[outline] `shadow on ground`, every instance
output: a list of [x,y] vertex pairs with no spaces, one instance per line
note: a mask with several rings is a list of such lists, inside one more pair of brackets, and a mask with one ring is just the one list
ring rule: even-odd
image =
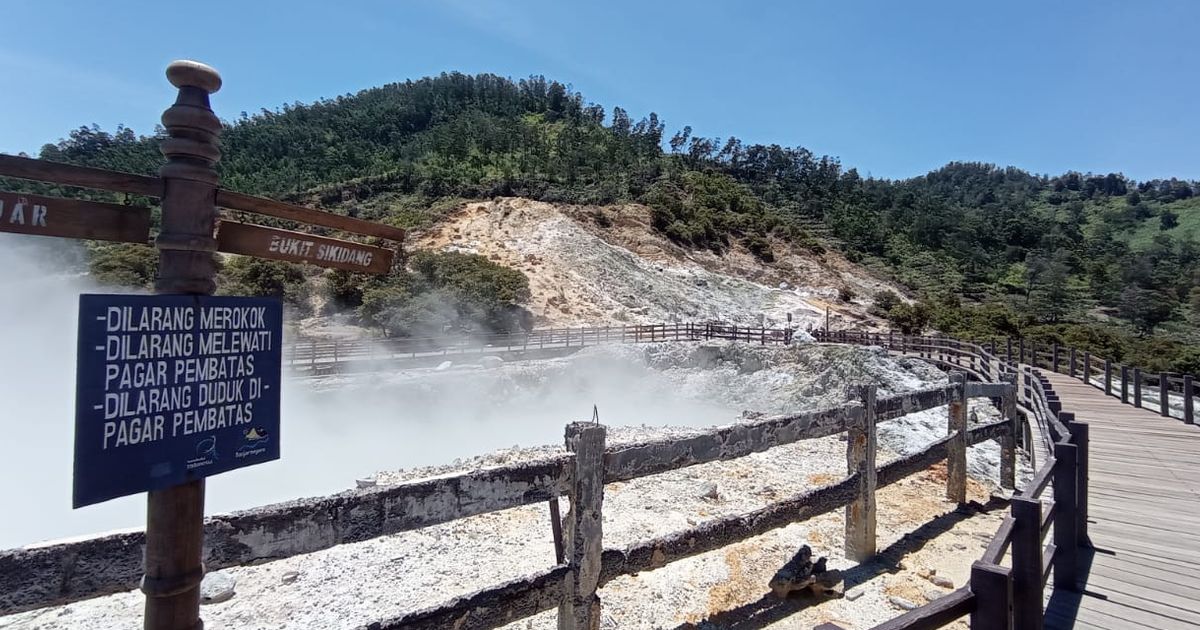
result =
[[[1102,599],[1108,599],[1106,595],[1089,591],[1085,589],[1081,591],[1073,591],[1062,589],[1054,589],[1045,609],[1045,629],[1050,630],[1069,630],[1075,627],[1076,617],[1085,597],[1092,597]],[[1090,573],[1094,555],[1098,554],[1115,555],[1112,551],[1100,548],[1080,547],[1079,552],[1079,575],[1081,581],[1085,581]]]
[[[846,590],[885,574],[892,574],[898,571],[897,564],[904,556],[922,549],[927,542],[952,529],[955,525],[976,515],[1007,507],[1007,502],[994,496],[985,506],[975,502],[933,519],[881,551],[869,561],[851,567],[843,571]],[[799,593],[782,600],[767,590],[758,600],[727,611],[723,611],[700,621],[681,624],[674,630],[759,630],[806,609],[819,605],[830,598]]]

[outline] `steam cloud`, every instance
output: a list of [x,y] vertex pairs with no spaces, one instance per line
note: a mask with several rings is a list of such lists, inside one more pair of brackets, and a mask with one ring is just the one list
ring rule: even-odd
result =
[[[735,403],[710,400],[702,391],[680,398],[678,380],[634,362],[584,353],[583,357],[500,365],[489,369],[464,364],[442,371],[431,369],[364,374],[315,381],[286,378],[282,395],[281,460],[209,478],[206,511],[211,514],[348,489],[356,479],[378,471],[439,464],[517,444],[524,446],[561,443],[565,423],[590,418],[593,404],[598,404],[604,423],[706,426],[731,421],[741,410]],[[144,525],[145,499],[140,494],[77,510],[70,509],[78,294],[105,291],[86,278],[82,246],[64,241],[0,234],[0,398],[4,403],[0,424],[3,437],[0,461],[0,505],[17,507],[0,532],[0,548]]]

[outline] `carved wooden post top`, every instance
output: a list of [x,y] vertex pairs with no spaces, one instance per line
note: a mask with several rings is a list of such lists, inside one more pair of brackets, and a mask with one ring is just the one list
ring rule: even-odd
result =
[[179,90],[175,103],[163,112],[162,121],[169,135],[160,141],[160,151],[168,160],[158,171],[163,180],[162,228],[154,243],[161,253],[156,289],[159,293],[183,293],[210,294],[215,291],[215,261],[212,254],[217,247],[214,231],[217,214],[215,200],[219,179],[215,167],[221,156],[218,139],[222,124],[210,107],[209,94],[220,88],[221,80],[218,72],[203,64],[192,61],[175,61],[166,70],[167,79]]
[[166,71],[168,80],[177,88],[190,87],[200,88],[208,94],[218,92],[222,85],[222,81],[218,72],[212,67],[202,63],[190,60],[178,60],[170,63]]
[[213,167],[221,156],[217,139],[222,127],[220,121],[210,108],[209,95],[219,90],[221,86],[221,79],[216,70],[202,63],[184,60],[172,62],[168,67],[166,73],[168,79],[179,91],[176,102],[163,113],[161,121],[170,135],[161,142],[161,151],[169,161],[160,170],[160,176],[200,181],[216,186],[218,179]]

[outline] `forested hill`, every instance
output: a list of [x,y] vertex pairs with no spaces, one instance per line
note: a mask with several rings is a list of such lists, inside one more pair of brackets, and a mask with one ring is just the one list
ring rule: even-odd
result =
[[[819,253],[823,242],[843,247],[853,259],[896,276],[922,300],[911,306],[880,295],[879,311],[909,330],[932,326],[946,332],[965,335],[1014,334],[1067,341],[1154,368],[1200,371],[1194,324],[1200,317],[1200,252],[1194,231],[1200,226],[1200,183],[1176,180],[1132,181],[1118,174],[1067,173],[1053,177],[977,163],[955,163],[903,182],[866,178],[832,158],[802,149],[694,136],[686,126],[669,136],[655,113],[635,121],[625,110],[592,104],[562,84],[539,77],[516,81],[491,75],[469,76],[455,73],[366,90],[354,95],[246,115],[226,124],[220,168],[224,186],[246,192],[321,204],[332,210],[409,227],[429,225],[449,198],[521,196],[547,201],[594,204],[636,201],[653,207],[655,228],[681,244],[718,251],[743,246],[769,265],[780,247],[804,247]],[[44,146],[39,157],[140,173],[154,173],[161,161],[155,140],[119,127],[115,134],[83,126],[61,142]]]

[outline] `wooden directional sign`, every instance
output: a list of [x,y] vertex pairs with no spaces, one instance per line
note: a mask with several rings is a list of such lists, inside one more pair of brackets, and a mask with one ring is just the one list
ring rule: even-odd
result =
[[110,203],[58,198],[0,191],[0,232],[5,232],[84,239],[148,243],[150,227],[150,209],[124,206]]
[[230,221],[221,221],[218,229],[217,246],[218,251],[314,265],[374,274],[387,274],[391,268],[394,257],[391,250],[340,240],[296,232]]

